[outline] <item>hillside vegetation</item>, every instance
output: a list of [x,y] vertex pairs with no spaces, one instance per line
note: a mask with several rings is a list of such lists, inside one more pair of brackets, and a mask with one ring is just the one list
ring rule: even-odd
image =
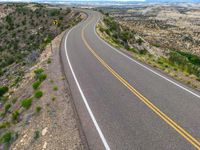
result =
[[[73,146],[73,143],[80,143],[78,129],[74,127],[76,122],[69,124],[70,128],[66,128],[66,124],[74,119],[73,110],[71,110],[71,105],[65,100],[70,100],[64,96],[66,92],[64,89],[64,78],[62,74],[59,57],[59,48],[61,40],[64,35],[63,31],[81,21],[82,14],[68,8],[62,8],[45,5],[35,4],[2,4],[0,8],[2,14],[0,18],[0,149],[6,150],[11,148],[13,146],[18,147],[14,149],[30,149],[35,146],[36,147],[43,142],[44,138],[39,138],[42,134],[44,126],[48,126],[49,130],[56,126],[51,122],[55,120],[49,117],[52,112],[56,115],[55,119],[59,126],[49,134],[49,136],[54,134],[53,138],[47,138],[44,140],[58,139],[62,137],[65,141],[71,139],[68,137],[73,136],[77,138],[71,141],[72,145],[66,142],[64,146]],[[58,147],[59,143],[55,143],[49,142],[48,145]],[[24,134],[28,137],[24,140],[18,140],[25,138]],[[66,133],[58,136],[57,133]],[[58,82],[53,83],[53,79]],[[58,104],[53,101],[57,100]],[[65,114],[64,117],[60,114]],[[38,126],[33,126],[34,123]]]
[[97,26],[100,36],[114,46],[119,48],[120,49],[124,49],[128,50],[131,55],[136,58],[142,61],[151,65],[152,66],[162,70],[171,76],[186,83],[191,86],[195,88],[200,88],[200,85],[198,81],[200,80],[200,60],[199,56],[192,54],[188,52],[181,51],[170,49],[166,50],[162,50],[162,49],[157,47],[157,45],[152,45],[146,41],[140,36],[135,32],[126,26],[124,26],[116,21],[113,17],[111,17],[107,14],[106,13],[101,23]]
[[49,8],[46,6],[37,4],[33,5],[19,4],[10,4],[3,7],[5,9],[12,9],[13,11],[3,18],[1,19],[0,26],[0,72],[1,80],[0,84],[9,84],[14,87],[21,79],[26,69],[36,61],[40,54],[44,49],[47,44],[51,42],[52,39],[66,29],[71,26],[79,20],[78,15],[79,17],[79,12],[73,12],[68,8]]

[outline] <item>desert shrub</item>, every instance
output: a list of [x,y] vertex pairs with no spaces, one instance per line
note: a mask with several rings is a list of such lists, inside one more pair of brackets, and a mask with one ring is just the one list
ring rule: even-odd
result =
[[169,55],[169,60],[170,64],[171,64],[177,67],[183,71],[186,71],[187,73],[197,75],[195,76],[200,77],[200,68],[198,64],[198,60],[199,61],[197,57],[190,56],[190,54],[188,54],[184,53],[175,51],[171,51]]
[[132,38],[133,36],[131,32],[129,31],[122,31],[120,35],[121,39],[126,42]]
[[41,68],[38,69],[34,71],[35,75],[35,79],[37,79],[42,82],[43,81],[46,79],[47,75],[43,73],[45,71]]
[[126,50],[136,53],[138,53],[138,51],[134,48],[130,48]]
[[8,96],[4,96],[0,97],[0,102],[4,104],[8,101]]
[[45,80],[47,77],[47,75],[45,74],[42,74],[38,75],[39,82],[40,80],[41,82]]
[[4,73],[3,69],[1,67],[0,69],[0,75],[1,77]]
[[139,54],[144,55],[148,53],[149,52],[145,49],[142,50],[141,51],[140,49]]
[[188,60],[188,59],[180,54],[176,52],[170,52],[169,56],[169,60],[171,63],[175,65],[184,66],[186,62],[187,64]]
[[0,138],[1,143],[10,143],[12,139],[12,133],[11,132],[7,132],[5,133],[1,136],[1,140]]
[[55,98],[57,97],[53,96],[51,97],[52,101],[55,101],[57,99]]
[[50,64],[51,62],[51,58],[48,58],[47,63]]
[[36,91],[34,95],[35,98],[39,98],[43,96],[43,92],[41,91]]
[[26,109],[30,108],[30,107],[32,104],[32,99],[30,98],[28,98],[21,101],[21,106]]
[[17,110],[13,112],[12,115],[12,121],[14,122],[18,121],[19,117],[20,114],[19,114],[18,110]]
[[186,57],[190,63],[192,63],[194,65],[200,65],[200,58],[198,56],[187,52],[177,51],[177,53],[181,54],[181,55]]
[[51,16],[56,16],[60,15],[60,11],[56,9],[50,11],[50,16],[53,17]]
[[13,98],[12,101],[13,104],[15,104],[17,100],[17,98]]
[[7,17],[6,15],[6,19],[5,17],[7,23],[10,25],[13,23],[12,18],[9,14]]
[[104,32],[105,30],[101,25],[99,28],[100,32]]
[[140,38],[135,41],[139,44],[137,45],[141,45],[144,41]]
[[0,86],[0,97],[4,95],[4,94],[8,92],[9,88],[5,86]]
[[45,71],[41,68],[37,69],[33,72],[36,74],[40,74],[44,72]]
[[71,11],[71,9],[69,8],[66,9],[66,14],[69,14]]
[[58,89],[57,85],[56,87],[55,85],[53,88],[54,91],[57,91]]
[[39,136],[39,131],[35,131],[34,134],[33,139],[36,140],[38,139],[40,135]]
[[32,86],[34,90],[38,89],[41,84],[41,81],[35,81],[32,85]]
[[38,113],[40,112],[42,108],[39,106],[38,105],[35,109],[35,112]]
[[0,129],[6,128],[10,126],[10,122],[6,122],[8,121],[0,123]]
[[161,48],[161,45],[157,43],[153,44],[152,45],[159,48],[160,46]]
[[54,83],[54,82],[51,78],[50,83]]
[[110,17],[104,17],[103,21],[106,23],[109,28],[110,31],[119,31],[119,24],[116,22],[115,22],[114,18]]
[[8,112],[9,108],[10,110],[11,104],[6,104],[5,107],[5,112]]

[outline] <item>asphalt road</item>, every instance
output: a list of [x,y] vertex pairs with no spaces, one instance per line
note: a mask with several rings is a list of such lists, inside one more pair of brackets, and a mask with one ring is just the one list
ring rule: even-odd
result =
[[93,150],[103,149],[130,150],[185,150],[200,149],[200,93],[178,82],[148,66],[141,63],[133,59],[108,45],[98,37],[95,31],[95,26],[100,16],[98,12],[87,11],[88,18],[67,32],[61,44],[61,55],[66,75],[67,75],[76,108],[81,121],[82,127],[88,142],[89,148]]

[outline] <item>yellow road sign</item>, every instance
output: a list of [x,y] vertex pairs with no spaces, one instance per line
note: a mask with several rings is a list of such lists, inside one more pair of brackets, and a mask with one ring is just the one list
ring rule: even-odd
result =
[[59,24],[58,20],[54,20],[53,23],[54,25],[58,25]]

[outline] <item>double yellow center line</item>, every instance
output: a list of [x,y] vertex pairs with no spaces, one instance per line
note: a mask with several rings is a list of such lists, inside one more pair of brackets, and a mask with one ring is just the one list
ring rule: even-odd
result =
[[82,30],[81,35],[84,43],[88,49],[102,65],[114,76],[125,86],[145,104],[154,112],[168,124],[173,128],[188,141],[195,147],[199,150],[200,150],[200,142],[197,140],[192,136],[185,130],[171,119],[164,113],[158,108],[149,100],[145,97],[139,92],[123,78],[115,71],[99,56],[98,55],[91,47],[88,43],[85,38],[84,32],[86,28],[89,24],[89,22]]

